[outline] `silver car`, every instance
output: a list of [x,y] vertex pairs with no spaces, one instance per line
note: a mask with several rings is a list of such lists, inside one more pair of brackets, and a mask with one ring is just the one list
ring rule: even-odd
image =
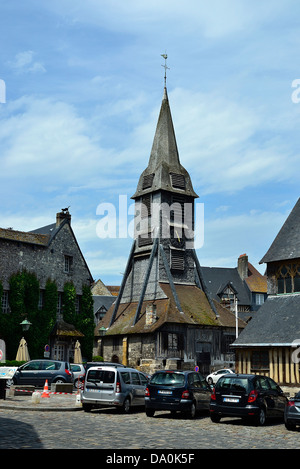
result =
[[145,406],[145,388],[148,381],[146,375],[135,369],[115,366],[96,366],[88,369],[85,379],[83,391],[81,393],[81,400],[84,411],[89,411],[94,408],[99,408],[103,406],[115,406],[127,414],[130,410],[131,406]]

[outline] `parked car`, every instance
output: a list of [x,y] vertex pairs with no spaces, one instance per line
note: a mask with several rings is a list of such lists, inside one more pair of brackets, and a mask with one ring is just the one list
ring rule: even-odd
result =
[[145,388],[147,383],[147,379],[145,375],[137,370],[114,364],[113,366],[104,365],[91,367],[87,370],[84,384],[84,388],[81,394],[81,398],[82,406],[84,411],[89,411],[94,408],[99,408],[103,406],[113,406],[123,410],[127,414],[132,406],[145,406]]
[[233,375],[234,371],[230,369],[221,369],[214,372],[213,372],[206,377],[208,384],[212,385],[216,383],[220,377],[231,372]]
[[74,378],[74,387],[78,389],[82,388],[81,387],[81,384],[85,374],[85,369],[83,364],[72,364],[74,363],[70,364],[70,368],[73,374]]
[[164,410],[168,410],[172,412],[181,411],[191,418],[194,418],[197,410],[209,410],[211,390],[204,377],[199,372],[189,371],[159,371],[153,374],[145,392],[145,405],[146,415],[150,417],[154,416],[155,411]]
[[87,370],[92,367],[99,366],[103,367],[104,366],[124,367],[126,366],[124,365],[119,363],[109,362],[88,362],[83,365],[84,366],[84,370],[83,374],[79,377],[81,384],[79,382],[77,387],[83,389],[85,377]]
[[222,417],[234,417],[251,418],[257,425],[264,425],[267,418],[272,417],[283,418],[285,406],[287,402],[287,398],[284,395],[280,387],[270,378],[265,376],[252,374],[229,374],[221,377],[217,382],[212,392],[210,406],[210,417],[213,422],[219,422]]
[[48,386],[52,383],[73,383],[73,374],[71,371],[69,362],[47,359],[42,359],[40,360],[31,360],[19,367],[17,369],[12,379],[7,383],[9,387],[11,384],[28,385],[33,385],[39,387],[44,386],[46,380],[48,380]]
[[300,392],[298,392],[295,396],[294,398],[289,399],[287,403],[286,404],[284,414],[284,419],[285,425],[288,430],[294,430],[298,424],[299,426],[300,424]]

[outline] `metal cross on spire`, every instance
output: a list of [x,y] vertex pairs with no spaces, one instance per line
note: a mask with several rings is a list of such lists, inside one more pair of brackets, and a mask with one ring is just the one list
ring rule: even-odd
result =
[[167,76],[166,78],[167,69],[169,69],[169,66],[168,68],[166,62],[168,57],[167,54],[161,54],[161,55],[165,60],[165,64],[161,66],[165,68],[165,73],[164,78],[165,86],[166,88],[166,80]]

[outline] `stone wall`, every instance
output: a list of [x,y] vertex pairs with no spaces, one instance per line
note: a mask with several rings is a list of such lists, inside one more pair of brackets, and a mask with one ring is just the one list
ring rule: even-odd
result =
[[[62,291],[66,282],[72,281],[76,289],[78,295],[82,294],[82,284],[89,284],[91,279],[89,271],[84,261],[70,227],[66,222],[61,228],[49,246],[45,246],[7,239],[0,239],[0,277],[4,290],[9,290],[9,280],[12,274],[14,274],[25,269],[30,272],[34,272],[39,280],[41,289],[44,289],[46,282],[49,278],[57,283],[58,291]],[[72,260],[69,273],[64,271],[65,256],[70,256]]]

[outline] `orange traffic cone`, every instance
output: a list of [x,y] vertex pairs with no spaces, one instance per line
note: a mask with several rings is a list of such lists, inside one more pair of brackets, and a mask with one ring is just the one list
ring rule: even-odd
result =
[[44,386],[44,390],[42,395],[40,396],[43,398],[50,398],[50,395],[48,389],[48,381],[47,379]]

